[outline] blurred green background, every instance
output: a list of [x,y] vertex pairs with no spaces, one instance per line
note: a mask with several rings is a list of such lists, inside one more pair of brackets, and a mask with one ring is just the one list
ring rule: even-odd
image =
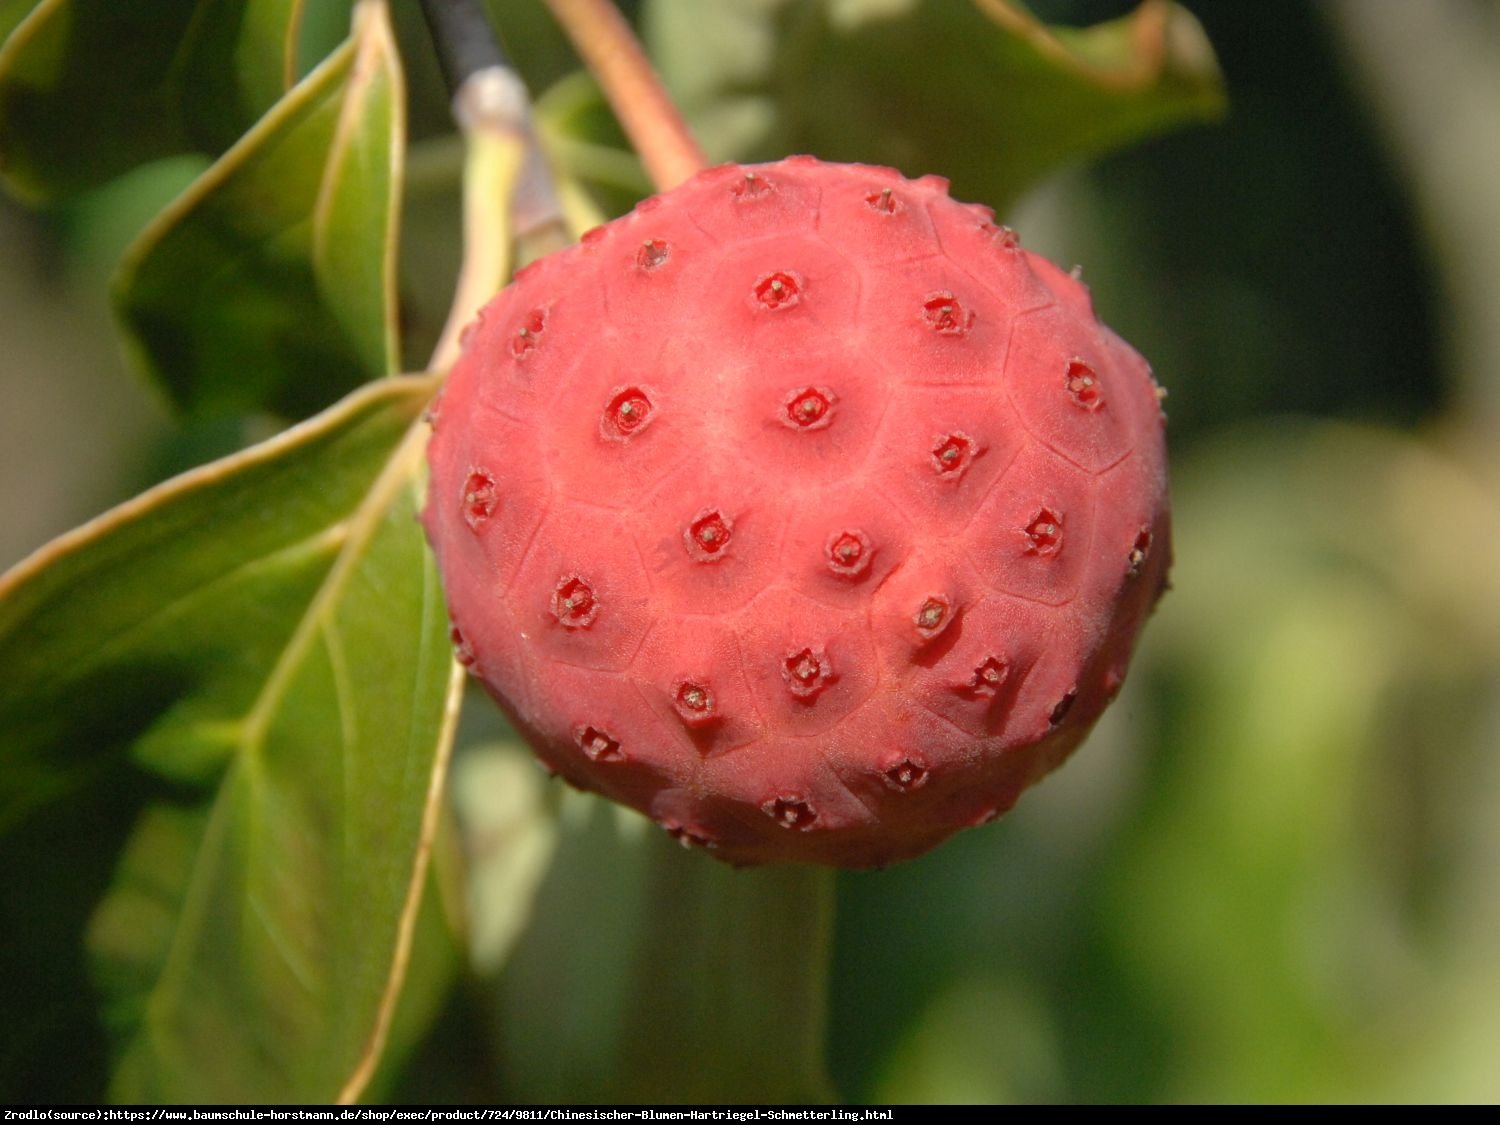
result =
[[[1225,69],[1231,110],[1222,124],[1189,129],[1049,179],[1006,216],[1030,247],[1084,271],[1101,317],[1144,352],[1169,390],[1176,548],[1173,588],[1147,632],[1125,693],[1075,760],[1000,822],[892,871],[840,876],[829,1009],[829,1063],[839,1095],[852,1101],[1493,1100],[1500,1097],[1500,455],[1500,6],[1476,0],[1189,3]],[[258,431],[252,418],[181,430],[121,360],[104,301],[109,269],[131,235],[202,162],[181,157],[39,216],[0,199],[0,567],[165,474],[237,445]],[[767,106],[700,104],[666,4],[634,8],[715,157],[763,156],[785,125]],[[440,145],[412,170],[408,289],[452,270],[452,201]],[[416,137],[444,130],[442,96],[419,41],[410,48]],[[556,38],[527,27],[508,32],[536,49],[525,64],[547,81],[568,68]],[[1033,3],[1045,18],[1083,25],[1124,12],[1129,3]],[[475,1021],[471,1002],[455,1005],[420,1068]],[[959,198],[986,198],[984,152],[953,176]],[[942,61],[914,54],[910,71],[944,81]],[[412,296],[413,336],[436,331]],[[485,1064],[446,1053],[447,1071]],[[479,1097],[505,1091],[476,1077]]]

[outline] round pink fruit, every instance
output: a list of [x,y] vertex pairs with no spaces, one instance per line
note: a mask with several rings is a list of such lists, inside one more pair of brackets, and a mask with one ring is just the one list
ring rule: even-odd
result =
[[716,167],[528,268],[481,313],[435,412],[426,529],[439,560],[462,657],[557,775],[645,812],[678,839],[737,864],[786,861],[872,867],[919,854],[961,828],[991,820],[1074,749],[1120,685],[1138,630],[1164,587],[1170,551],[1163,417],[1148,364],[1095,318],[1083,284],[1027,250],[983,208],[951,201],[945,180],[795,157],[771,165]]

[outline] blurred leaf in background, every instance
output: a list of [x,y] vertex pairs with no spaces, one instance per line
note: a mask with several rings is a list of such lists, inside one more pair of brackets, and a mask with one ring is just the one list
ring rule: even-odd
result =
[[399,364],[395,303],[395,254],[405,137],[403,78],[383,6],[360,3],[350,38],[283,99],[155,220],[127,252],[114,288],[129,352],[181,410],[201,415],[263,409],[294,418],[308,415],[366,379],[394,372]]
[[[1125,969],[1174,1020],[1174,1054],[1162,1095],[1181,1100],[1486,1100],[1495,1094],[1493,1070],[1461,1061],[1474,1025],[1453,1017],[1468,989],[1493,998],[1500,978],[1483,953],[1497,911],[1493,893],[1473,895],[1493,874],[1500,850],[1473,831],[1500,812],[1493,755],[1494,687],[1500,668],[1500,517],[1495,490],[1451,455],[1387,430],[1305,421],[1240,429],[1207,445],[1188,461],[1178,499],[1184,558],[1175,575],[1178,612],[1164,617],[1151,679],[1167,699],[1150,801],[1123,841],[1117,875],[1104,900]],[[1440,1039],[1454,1066],[1440,1087],[1427,1085],[1426,1057]]]
[[299,0],[38,0],[30,5],[13,0],[0,9],[0,33],[10,33],[0,54],[0,169],[10,189],[32,201],[67,195],[100,184],[138,164],[188,150],[216,154],[228,148],[295,80]]
[[803,151],[830,160],[891,164],[912,176],[934,171],[952,180],[957,198],[979,199],[1003,211],[1046,172],[1187,123],[1215,119],[1223,110],[1223,95],[1213,51],[1192,14],[1167,0],[1148,0],[1128,15],[1084,29],[1048,27],[1019,4],[996,0],[967,3],[920,3],[916,0],[740,3],[735,0],[653,0],[644,16],[654,54],[715,159],[768,159]]
[[[536,891],[535,910],[502,972],[494,976],[489,1000],[496,1069],[508,1097],[522,1103],[822,1103],[831,1096],[822,1061],[826,1030],[825,965],[833,897],[827,872],[802,866],[739,871],[690,853],[644,818],[592,797],[569,793],[562,799],[555,826],[556,853]],[[507,801],[505,795],[470,793],[467,806]]]

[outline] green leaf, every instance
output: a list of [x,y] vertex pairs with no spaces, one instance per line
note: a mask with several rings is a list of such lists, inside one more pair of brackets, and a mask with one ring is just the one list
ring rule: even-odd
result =
[[[0,839],[64,817],[97,778],[114,787],[120,774],[152,781],[154,797],[134,825],[107,894],[89,924],[88,949],[116,1049],[111,1096],[128,1101],[330,1100],[376,1062],[414,922],[453,711],[453,669],[438,578],[416,523],[424,429],[415,419],[435,387],[428,379],[391,379],[363,390],[331,411],[256,448],[169,482],[63,538],[0,581]],[[58,877],[44,868],[12,875],[22,889]]]
[[826,869],[786,866],[737,871],[704,855],[688,853],[639,816],[583,794],[564,795],[556,855],[537,895],[533,919],[498,980],[493,1008],[504,1086],[518,1102],[809,1103],[832,1097],[822,1061],[834,875]]
[[0,43],[2,43],[37,5],[39,0],[0,0]]
[[177,407],[201,415],[266,408],[293,418],[308,415],[365,380],[397,369],[394,264],[404,140],[403,80],[383,1],[364,0],[356,8],[351,38],[281,101],[241,140],[156,219],[126,254],[115,288],[116,305],[134,361],[163,385]]
[[183,151],[222,152],[291,85],[301,0],[41,0],[23,19],[20,3],[0,3],[0,33],[10,33],[0,54],[0,169],[10,189],[37,202],[97,185],[139,164]]
[[403,1082],[416,1070],[418,1080],[433,1080],[432,1093],[443,1089],[438,1066],[428,1067],[431,1044],[441,1037],[443,1016],[452,1005],[465,962],[463,909],[460,871],[464,860],[457,850],[457,836],[450,817],[443,816],[433,843],[426,884],[416,918],[409,959],[400,986],[400,994],[377,1069],[361,1092],[350,1088],[351,1100],[390,1103],[395,1101],[436,1100],[432,1097],[408,1098]]
[[647,9],[647,34],[663,74],[715,159],[772,158],[805,151],[827,159],[887,163],[911,174],[934,172],[951,178],[959,198],[978,198],[1003,211],[1041,176],[1069,162],[1088,158],[1187,122],[1214,118],[1222,111],[1223,97],[1217,63],[1199,25],[1186,10],[1164,0],[1147,0],[1131,15],[1086,29],[1047,28],[1017,4],[994,0],[922,2],[918,0],[772,0],[751,6],[731,0],[653,0]]

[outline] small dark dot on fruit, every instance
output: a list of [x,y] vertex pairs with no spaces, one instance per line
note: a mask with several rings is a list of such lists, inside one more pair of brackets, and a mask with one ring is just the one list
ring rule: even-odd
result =
[[1071,709],[1077,696],[1077,687],[1069,690],[1055,706],[1050,715],[1050,724],[1055,726],[1061,723]]
[[1152,542],[1152,534],[1149,528],[1143,528],[1137,536],[1128,557],[1127,577],[1132,578],[1138,577],[1144,563],[1148,557]]
[[829,540],[826,547],[826,555],[829,568],[838,576],[848,578],[857,577],[868,570],[873,552],[868,536],[861,530],[851,529],[836,533]]
[[603,417],[603,429],[605,436],[621,439],[627,438],[639,432],[651,419],[654,413],[652,401],[646,391],[638,387],[626,387],[616,392],[605,409]]
[[763,277],[757,281],[753,290],[754,297],[760,306],[769,310],[780,310],[792,307],[799,303],[801,295],[801,285],[795,276],[786,272],[776,272]]
[[690,556],[699,561],[711,561],[722,558],[732,539],[734,525],[720,511],[710,509],[702,512],[691,522],[684,534],[685,542]]
[[975,695],[993,697],[1008,677],[1009,669],[1006,663],[998,657],[990,656],[984,659],[974,670],[967,688]]
[[576,732],[575,737],[578,745],[592,761],[619,761],[623,756],[620,749],[620,743],[604,731],[592,726],[585,726]]
[[539,338],[546,329],[546,310],[541,308],[534,308],[525,317],[512,338],[511,347],[514,356],[519,359],[525,357],[535,350],[539,344]]
[[830,666],[826,657],[820,649],[804,648],[784,657],[782,668],[782,674],[790,692],[800,699],[813,699],[832,679]]
[[476,529],[492,515],[498,499],[498,493],[494,478],[487,470],[475,469],[470,472],[465,481],[462,492],[462,502],[464,518],[471,528]]
[[745,175],[737,182],[731,190],[736,200],[744,202],[761,199],[770,194],[773,189],[772,184],[762,176],[753,171],[746,171]]
[[899,791],[909,791],[922,786],[928,778],[929,770],[909,756],[883,771],[883,777],[890,786]]
[[784,401],[783,421],[794,429],[808,430],[825,428],[831,421],[834,397],[829,389],[818,387],[805,387],[788,393]]
[[1123,668],[1117,665],[1112,667],[1106,672],[1103,682],[1104,691],[1109,699],[1115,698],[1123,685],[1125,676]]
[[1019,247],[1019,238],[1015,231],[1008,226],[996,224],[990,221],[982,221],[979,228],[989,236],[996,245],[1005,250],[1013,250]]
[[712,690],[704,683],[690,680],[677,683],[673,698],[674,706],[680,716],[691,725],[702,724],[715,717],[716,703]]
[[973,314],[966,310],[952,292],[939,291],[926,296],[923,305],[923,315],[927,325],[937,333],[945,335],[963,335],[972,324]]
[[1024,530],[1026,553],[1049,557],[1059,553],[1062,543],[1062,515],[1047,508],[1042,508],[1032,518]]
[[457,624],[450,623],[449,640],[453,647],[456,661],[465,668],[471,668],[474,664],[476,659],[474,651]]
[[564,627],[572,629],[587,628],[594,620],[600,608],[593,588],[585,581],[574,574],[561,579],[553,594],[552,609],[556,618]]
[[929,639],[939,634],[948,622],[951,607],[947,599],[939,594],[928,597],[917,610],[913,619],[917,632],[925,639]]
[[664,264],[670,256],[671,251],[670,244],[662,240],[648,239],[643,242],[636,255],[637,266],[642,270],[648,272],[655,270]]
[[765,803],[762,808],[772,819],[785,828],[803,830],[810,828],[816,818],[816,813],[806,801],[794,796],[784,796]]
[[662,826],[668,836],[675,840],[685,848],[697,847],[712,848],[717,845],[714,841],[702,834],[689,829],[681,825],[662,822]]
[[1069,362],[1065,377],[1065,387],[1073,402],[1078,406],[1091,411],[1099,409],[1103,404],[1098,377],[1092,368],[1083,360],[1075,358]]
[[961,432],[954,432],[937,439],[932,448],[933,464],[939,474],[950,479],[955,479],[963,474],[973,459],[975,448],[974,439]]

